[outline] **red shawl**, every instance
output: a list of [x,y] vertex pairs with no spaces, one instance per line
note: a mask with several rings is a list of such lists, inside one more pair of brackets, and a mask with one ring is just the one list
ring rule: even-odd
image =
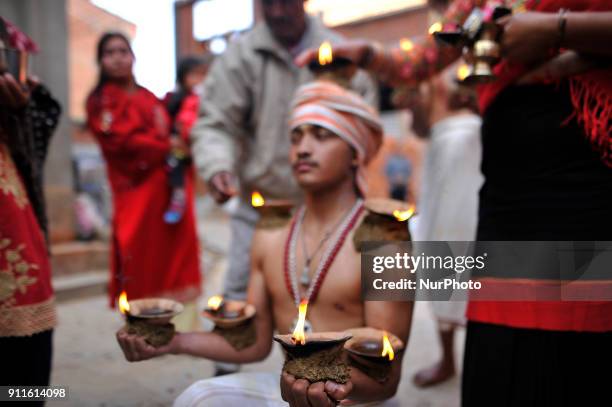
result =
[[[570,78],[570,90],[576,118],[584,127],[586,135],[594,148],[600,153],[602,161],[612,168],[612,69],[600,69],[577,75]],[[572,11],[612,11],[612,1],[608,0],[528,0],[525,5],[528,10],[543,12],[556,12],[562,8]],[[481,109],[483,113],[500,91],[512,83],[525,72],[525,68],[503,61],[493,70],[499,79],[491,84],[483,85],[479,88],[479,100]]]
[[46,243],[35,216],[24,186],[6,145],[0,142],[0,337],[19,336],[27,336],[51,329],[56,325],[56,314],[54,297],[51,282],[51,272]]

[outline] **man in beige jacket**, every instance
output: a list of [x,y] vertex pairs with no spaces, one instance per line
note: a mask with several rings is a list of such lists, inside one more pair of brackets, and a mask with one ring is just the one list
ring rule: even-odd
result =
[[[312,79],[312,75],[308,70],[294,65],[293,58],[304,49],[319,46],[325,39],[334,42],[342,39],[340,35],[325,27],[318,19],[307,16],[304,9],[304,0],[260,0],[265,20],[248,33],[230,44],[226,52],[215,61],[204,84],[200,116],[192,132],[192,150],[200,176],[208,183],[210,192],[218,203],[223,203],[236,194],[241,198],[239,208],[232,214],[231,229],[232,237],[229,254],[229,268],[225,281],[225,295],[229,298],[244,298],[246,289],[250,264],[249,255],[254,226],[258,218],[250,203],[251,192],[258,191],[266,198],[299,200],[299,193],[293,177],[288,159],[289,144],[287,120],[294,91],[299,85]],[[373,104],[377,103],[377,88],[366,72],[357,72],[351,86]]]

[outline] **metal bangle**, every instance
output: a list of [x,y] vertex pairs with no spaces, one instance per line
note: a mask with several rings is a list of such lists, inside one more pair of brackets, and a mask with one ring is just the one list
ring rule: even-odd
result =
[[562,46],[565,40],[566,27],[567,23],[566,14],[569,10],[562,8],[559,10],[558,17],[558,34],[557,45],[556,49],[559,50]]

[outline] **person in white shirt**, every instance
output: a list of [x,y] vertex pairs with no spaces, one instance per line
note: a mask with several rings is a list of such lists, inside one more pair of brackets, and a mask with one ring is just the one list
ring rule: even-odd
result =
[[[477,113],[476,98],[472,91],[458,86],[455,80],[457,67],[453,65],[436,78],[421,86],[419,105],[413,107],[414,129],[419,135],[428,139],[429,143],[425,156],[421,185],[421,195],[417,206],[419,215],[413,230],[415,241],[471,241],[475,240],[478,217],[478,194],[483,181],[480,171],[481,153],[480,131],[481,120]],[[437,324],[442,351],[441,359],[429,367],[421,370],[412,378],[417,387],[428,387],[442,382],[454,376],[455,372],[454,351],[454,335],[456,327],[465,325],[466,301],[430,301]]]

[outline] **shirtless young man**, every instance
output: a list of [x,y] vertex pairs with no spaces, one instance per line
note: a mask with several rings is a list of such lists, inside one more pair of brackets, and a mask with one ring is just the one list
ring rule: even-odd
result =
[[[412,313],[412,302],[365,302],[361,301],[360,256],[353,246],[353,234],[365,212],[361,198],[365,190],[364,167],[380,147],[382,132],[377,113],[357,95],[330,82],[318,81],[301,87],[296,93],[291,120],[291,139],[290,158],[296,179],[305,194],[304,207],[299,209],[292,223],[276,230],[257,230],[252,249],[252,265],[247,301],[255,306],[257,313],[255,319],[257,339],[255,344],[238,352],[222,337],[214,333],[178,333],[168,346],[156,349],[148,345],[140,338],[119,330],[117,337],[128,361],[138,361],[165,354],[187,354],[230,363],[248,363],[262,360],[270,353],[273,332],[290,333],[298,313],[296,304],[302,299],[309,300],[307,319],[315,332],[344,330],[366,326],[386,330],[396,335],[406,344],[408,337]],[[281,397],[292,406],[331,406],[344,399],[362,402],[388,399],[395,394],[401,373],[401,354],[395,361],[389,380],[382,385],[353,367],[349,383],[342,385],[330,382],[310,383],[283,373],[281,380]],[[324,278],[319,290],[308,288],[316,286],[319,263],[325,264],[327,255],[337,245],[339,249]],[[290,284],[286,282],[285,272],[289,275]],[[285,254],[289,260],[285,271]]]

